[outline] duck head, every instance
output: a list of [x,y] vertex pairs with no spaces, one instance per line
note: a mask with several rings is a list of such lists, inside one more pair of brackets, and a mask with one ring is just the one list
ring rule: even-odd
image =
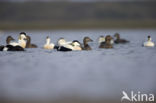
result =
[[109,35],[107,35],[105,39],[107,43],[112,43],[110,42],[114,39]]
[[27,40],[27,36],[25,32],[21,32],[19,35],[19,40]]
[[148,36],[148,41],[151,41],[151,36]]
[[119,33],[115,33],[114,36],[116,39],[120,39],[120,34]]
[[10,44],[10,42],[15,40],[12,36],[8,36],[6,40],[6,43],[9,44]]
[[60,38],[57,42],[58,45],[61,46],[65,44],[66,44],[66,40],[64,38]]
[[27,35],[26,37],[27,39],[26,47],[28,48],[31,44],[31,37]]
[[83,41],[84,45],[87,44],[89,43],[87,42],[93,42],[93,40],[88,37],[84,37]]
[[50,44],[51,39],[50,38],[48,35],[46,38],[46,44]]

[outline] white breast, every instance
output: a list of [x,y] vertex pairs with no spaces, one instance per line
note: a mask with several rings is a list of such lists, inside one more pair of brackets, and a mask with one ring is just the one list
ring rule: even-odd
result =
[[43,48],[46,49],[50,50],[54,49],[54,45],[55,46],[52,42],[51,44],[45,44]]
[[19,47],[20,46],[23,48],[27,47],[26,46],[26,41],[22,39],[23,40],[18,40]]
[[155,45],[153,42],[149,41],[145,42],[144,41],[144,46],[147,47],[154,47]]

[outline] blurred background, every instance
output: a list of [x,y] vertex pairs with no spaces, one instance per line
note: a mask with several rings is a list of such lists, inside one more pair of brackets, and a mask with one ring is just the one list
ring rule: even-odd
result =
[[156,6],[156,1],[154,0],[0,0],[0,30],[29,29],[78,29],[99,28],[151,28],[155,28],[156,26],[156,12],[155,14]]

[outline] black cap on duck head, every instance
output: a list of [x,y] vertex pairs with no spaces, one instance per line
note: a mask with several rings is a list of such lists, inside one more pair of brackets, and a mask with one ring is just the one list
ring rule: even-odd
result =
[[45,37],[48,39],[49,37],[50,36]]
[[73,40],[72,42],[76,42],[81,43],[77,40]]
[[150,36],[148,36],[148,39],[152,37]]
[[88,37],[84,37],[84,40],[82,41],[87,42],[92,42],[93,40]]
[[26,36],[26,33],[24,32],[20,32],[20,35],[22,35],[22,34]]
[[73,40],[71,44],[74,46],[76,45],[74,44],[81,46],[81,43],[77,40]]
[[15,40],[12,36],[8,36],[6,40],[7,45],[8,44],[12,41]]

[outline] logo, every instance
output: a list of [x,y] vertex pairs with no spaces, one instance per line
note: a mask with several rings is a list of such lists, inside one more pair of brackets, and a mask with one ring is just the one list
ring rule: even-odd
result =
[[136,92],[131,91],[130,95],[129,95],[124,91],[122,91],[123,97],[122,95],[121,101],[128,100],[126,101],[137,102],[144,102],[142,101],[147,102],[154,102],[154,94],[144,94],[140,92],[134,93]]

